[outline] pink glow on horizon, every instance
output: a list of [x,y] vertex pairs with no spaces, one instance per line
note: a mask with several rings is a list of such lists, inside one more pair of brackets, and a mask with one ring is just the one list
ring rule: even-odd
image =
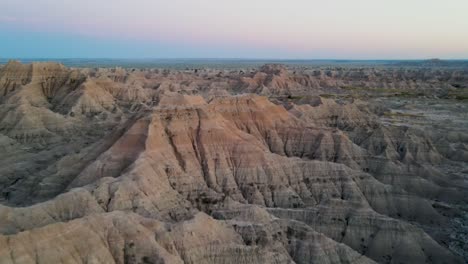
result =
[[434,0],[424,1],[420,0],[406,1],[401,0],[389,1],[358,0],[354,1],[337,0],[329,1],[313,1],[297,0],[290,2],[279,2],[262,0],[223,2],[211,0],[190,1],[186,0],[177,0],[170,2],[143,0],[130,1],[120,0],[113,1],[107,0],[98,1],[44,0],[41,6],[26,0],[17,0],[10,3],[0,3],[0,10],[7,10],[5,14],[0,11],[0,21],[12,27],[45,32],[69,33],[96,38],[130,39],[138,42],[142,41],[172,43],[185,43],[196,46],[210,45],[231,48],[237,47],[259,49],[276,50],[281,53],[297,56],[313,57],[317,52],[326,51],[337,54],[337,57],[366,57],[370,58],[407,57],[468,57],[468,21],[464,14],[468,9],[468,1],[452,0],[442,2]]

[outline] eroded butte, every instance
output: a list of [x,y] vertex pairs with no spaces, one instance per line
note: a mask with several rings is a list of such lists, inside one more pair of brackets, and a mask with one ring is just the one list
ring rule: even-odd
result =
[[92,69],[70,68],[54,63],[23,64],[11,61],[0,69],[0,263],[382,263],[462,263],[467,260],[466,244],[460,244],[460,234],[466,231],[468,141],[468,131],[460,124],[456,130],[444,125],[437,126],[427,117],[394,110],[394,100],[424,101],[437,96],[438,100],[453,100],[467,111],[467,102],[450,98],[452,90],[463,91],[468,83],[468,72],[451,70],[351,69],[289,69],[281,65],[267,65],[255,70],[230,70]]

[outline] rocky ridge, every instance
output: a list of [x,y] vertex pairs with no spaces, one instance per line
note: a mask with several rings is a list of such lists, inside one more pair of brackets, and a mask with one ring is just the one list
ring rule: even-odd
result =
[[[458,70],[428,76],[413,72],[370,69],[358,75],[355,70],[308,70],[292,72],[281,65],[266,65],[253,73],[237,72],[107,69],[70,69],[54,63],[35,63],[27,65],[12,61],[0,69],[0,149],[4,150],[0,156],[0,201],[0,263],[60,262],[75,263],[439,263],[463,263],[462,257],[449,250],[447,234],[434,233],[429,230],[449,226],[450,218],[464,214],[456,205],[466,203],[466,176],[446,173],[440,166],[451,163],[466,164],[461,146],[456,154],[445,152],[432,140],[433,136],[413,127],[389,125],[380,120],[385,111],[361,98],[349,97],[331,98],[324,93],[349,94],[351,86],[359,83],[365,87],[415,89],[429,93],[435,89],[452,89],[454,81],[462,88],[466,83],[466,76]],[[459,144],[466,144],[461,133]]]

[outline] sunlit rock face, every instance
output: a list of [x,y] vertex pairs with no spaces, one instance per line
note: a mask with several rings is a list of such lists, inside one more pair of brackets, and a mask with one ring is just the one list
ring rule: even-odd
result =
[[[400,96],[419,102],[436,90],[440,95],[453,93],[452,84],[467,85],[467,73],[454,70],[426,70],[439,74],[433,77],[422,70],[376,69],[290,69],[281,65],[266,65],[255,71],[203,70],[191,71],[104,69],[70,69],[55,63],[23,64],[11,61],[0,70],[0,263],[396,263],[464,263],[463,238],[466,209],[468,135],[461,122],[448,134],[440,126],[429,130],[431,116],[395,111],[393,101]],[[454,101],[463,112],[467,102]]]

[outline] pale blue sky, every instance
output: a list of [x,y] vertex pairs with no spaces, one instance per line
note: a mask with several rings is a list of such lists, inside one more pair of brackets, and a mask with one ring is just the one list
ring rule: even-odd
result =
[[240,0],[232,1],[210,0],[174,0],[170,1],[154,0],[34,0],[0,0],[0,57],[73,58],[93,57],[110,58],[264,58],[334,59],[338,58],[357,59],[420,59],[436,57],[450,59],[468,59],[468,0],[330,0],[326,1],[308,0],[275,1],[259,0]]

